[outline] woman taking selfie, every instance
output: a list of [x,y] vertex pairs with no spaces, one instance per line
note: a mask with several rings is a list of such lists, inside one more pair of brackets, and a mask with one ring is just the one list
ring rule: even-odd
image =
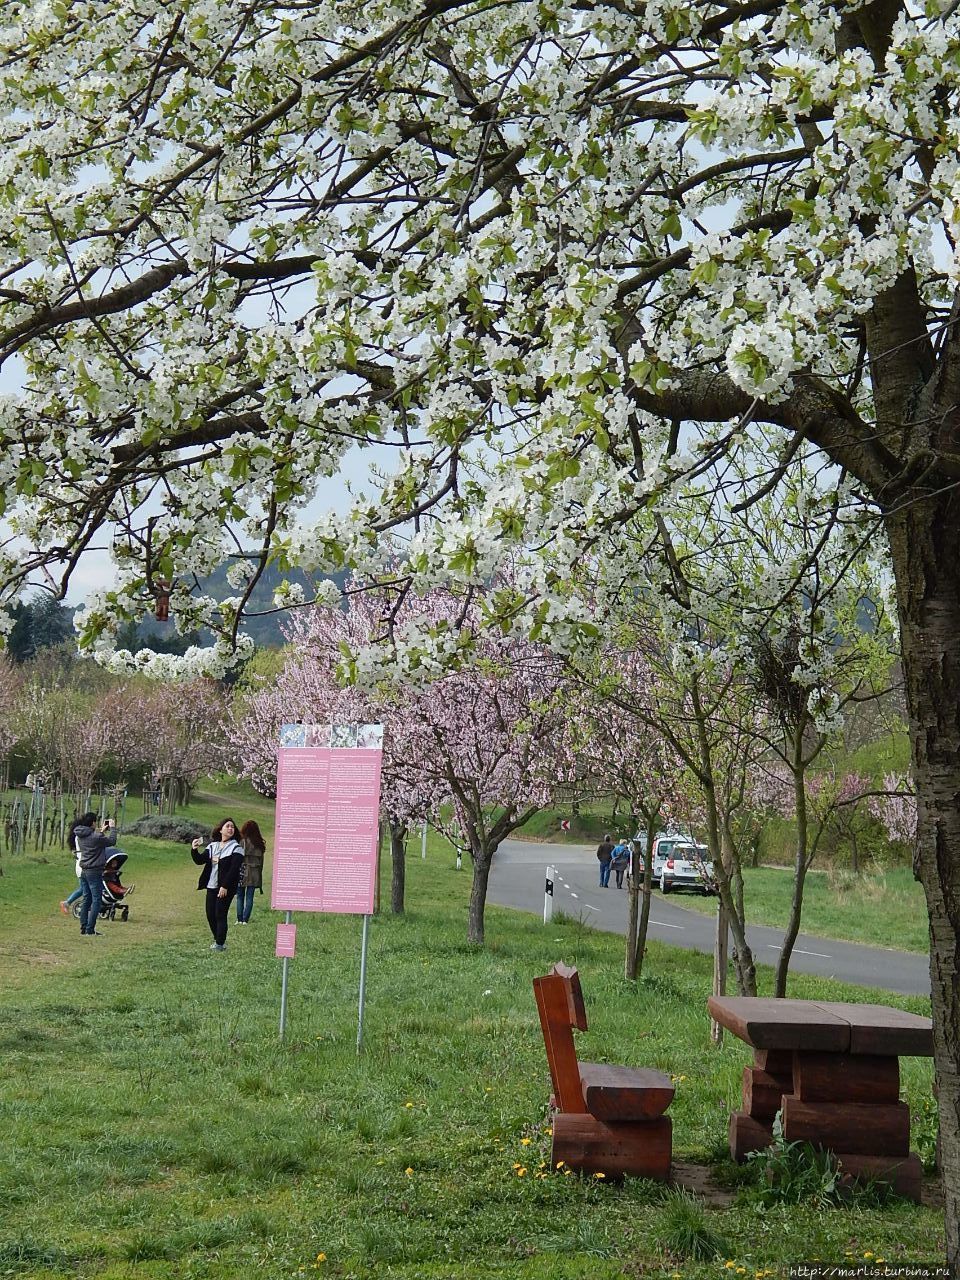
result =
[[231,819],[226,819],[213,831],[211,840],[204,848],[202,838],[194,840],[191,847],[193,861],[203,867],[197,889],[206,889],[206,915],[214,940],[210,949],[217,951],[225,951],[229,908],[238,886],[243,863],[243,849],[237,838],[238,832],[236,825]]

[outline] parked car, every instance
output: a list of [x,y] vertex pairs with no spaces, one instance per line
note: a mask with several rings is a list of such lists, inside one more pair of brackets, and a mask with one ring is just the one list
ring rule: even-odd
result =
[[709,894],[717,891],[713,864],[709,859],[707,846],[675,839],[661,864],[659,879],[661,891],[666,893],[679,888],[693,888]]
[[[665,864],[672,855],[674,849],[678,843],[690,845],[695,843],[691,836],[675,832],[671,833],[661,832],[656,837],[653,844],[652,865],[652,883],[654,887],[661,887],[661,879]],[[634,839],[640,842],[645,856],[646,840],[646,832],[638,832]],[[645,864],[643,856],[641,862],[641,869]]]

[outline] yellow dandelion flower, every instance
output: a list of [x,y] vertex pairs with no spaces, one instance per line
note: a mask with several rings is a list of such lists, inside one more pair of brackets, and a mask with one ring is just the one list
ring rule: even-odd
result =
[[601,1179],[599,1180],[605,1179],[606,1176],[604,1172],[600,1171],[596,1171],[593,1175],[595,1179]]
[[323,1252],[319,1252],[316,1256],[316,1260],[318,1263],[322,1263],[326,1261],[326,1254]]
[[742,1274],[746,1274],[746,1268],[739,1265],[736,1269],[735,1274],[741,1275]]
[[520,1139],[520,1144],[526,1146],[531,1144],[532,1139],[528,1137],[524,1137]]
[[404,1103],[404,1107],[408,1109],[413,1108],[414,1104],[414,1102],[410,1101],[408,1101]]
[[516,1170],[522,1167],[521,1162],[514,1162],[512,1166],[513,1169]]
[[886,1261],[884,1257],[878,1257],[874,1260],[878,1265],[882,1264]]
[[556,1168],[559,1169],[565,1165],[565,1161],[561,1159],[556,1162]]
[[572,1174],[572,1169],[568,1168],[564,1168],[563,1171],[564,1176],[568,1176]]
[[408,1166],[404,1172],[408,1177],[413,1175],[414,1171],[413,1167]]
[[727,1260],[724,1265],[726,1269],[733,1269],[736,1265],[733,1260]]
[[866,1259],[873,1258],[874,1256],[873,1251],[865,1251],[863,1254],[863,1258]]
[[553,1136],[553,1127],[546,1127],[544,1131],[546,1136]]
[[521,1166],[517,1170],[517,1176],[522,1177],[526,1175],[527,1171],[526,1167]]

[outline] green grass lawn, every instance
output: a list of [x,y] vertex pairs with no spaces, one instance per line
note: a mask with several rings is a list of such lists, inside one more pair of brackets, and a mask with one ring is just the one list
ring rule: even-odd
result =
[[[421,863],[417,841],[408,864],[408,914],[377,917],[372,924],[363,1056],[355,1056],[360,921],[353,917],[299,917],[298,955],[291,965],[288,1038],[277,1039],[281,966],[273,954],[275,916],[259,896],[250,927],[231,929],[227,953],[213,955],[188,848],[126,838],[135,893],[129,923],[101,924],[106,936],[86,940],[56,906],[74,879],[68,854],[5,861],[0,888],[0,942],[3,1075],[0,1084],[0,1275],[41,1280],[215,1280],[315,1276],[427,1280],[599,1280],[785,1273],[787,1263],[818,1258],[835,1264],[870,1252],[892,1264],[943,1258],[941,1213],[911,1204],[763,1207],[754,1189],[742,1185],[733,1207],[706,1211],[723,1248],[719,1259],[683,1258],[665,1225],[662,1188],[637,1181],[618,1186],[548,1171],[548,1074],[529,981],[560,958],[579,965],[592,1027],[580,1040],[582,1057],[662,1068],[679,1079],[673,1114],[675,1155],[713,1164],[717,1178],[739,1186],[745,1175],[725,1158],[726,1117],[737,1100],[748,1049],[729,1035],[718,1050],[711,1045],[705,1003],[710,987],[709,959],[652,944],[641,983],[622,982],[622,939],[490,907],[485,951],[464,944],[470,876],[437,841]],[[254,816],[267,828],[272,805],[251,794],[202,792],[192,813],[203,821]],[[915,1147],[931,1153],[930,1062],[904,1060],[904,1093],[916,1115]],[[834,983],[797,977],[795,995],[870,1000],[883,997]],[[922,1012],[926,1002],[891,995],[889,1003]]]
[[[882,873],[810,872],[805,882],[802,927],[804,933],[926,954],[929,946],[926,909],[922,888],[907,868],[896,868]],[[785,868],[765,867],[745,870],[744,898],[748,923],[786,927],[792,889],[792,871]],[[672,895],[670,901],[711,915],[716,913],[716,899],[685,892]]]

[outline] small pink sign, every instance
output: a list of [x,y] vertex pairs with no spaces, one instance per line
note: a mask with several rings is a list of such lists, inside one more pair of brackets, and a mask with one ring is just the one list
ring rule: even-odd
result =
[[376,875],[383,730],[380,724],[291,725],[282,725],[279,744],[276,819],[271,905],[277,911],[372,914]]
[[277,928],[275,956],[292,958],[295,956],[296,924],[278,923]]

